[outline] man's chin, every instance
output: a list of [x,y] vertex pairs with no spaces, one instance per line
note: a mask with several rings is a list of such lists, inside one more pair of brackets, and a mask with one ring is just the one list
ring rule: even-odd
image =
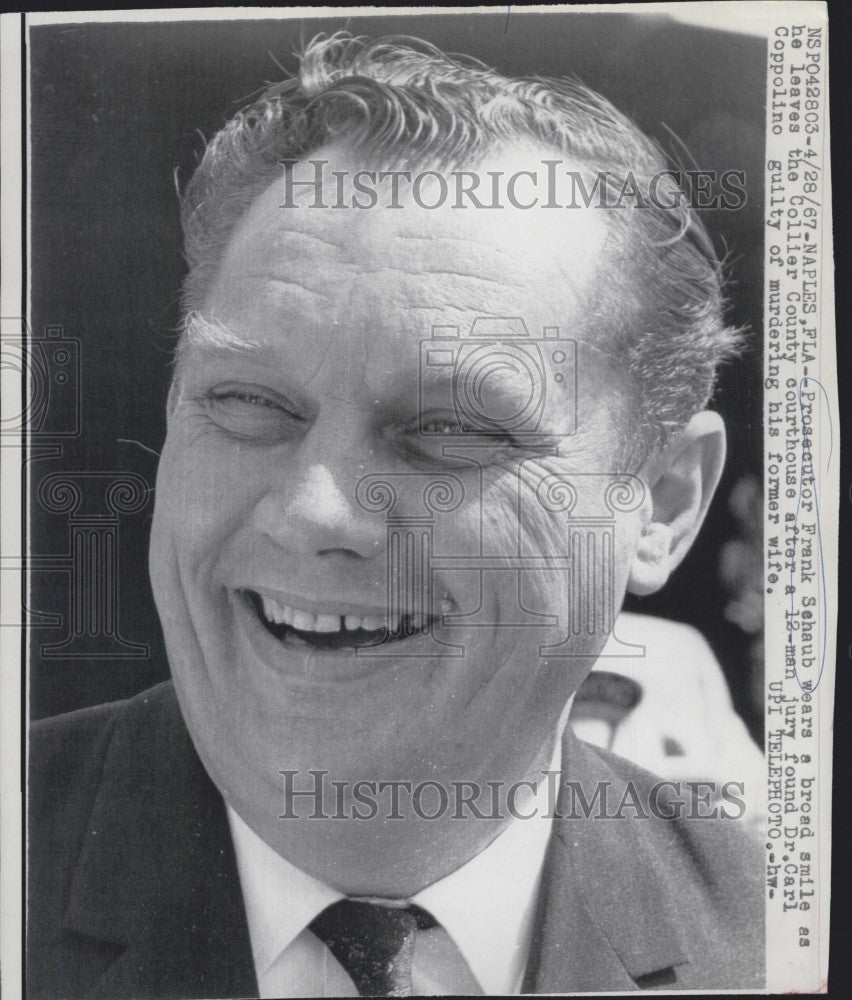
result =
[[[296,867],[348,895],[408,897],[451,872],[484,849],[512,820],[504,806],[490,812],[482,798],[482,816],[477,816],[467,807],[459,815],[451,781],[441,782],[444,792],[436,793],[437,781],[423,773],[404,779],[362,782],[338,779],[315,768],[282,777],[282,791],[276,810],[260,809],[243,798],[227,798],[237,813],[270,847]],[[294,794],[287,797],[282,792],[288,781]],[[317,788],[326,793],[320,800],[312,795]],[[427,789],[431,796],[424,793],[414,799],[418,789]],[[472,783],[488,792],[484,781]],[[382,774],[379,766],[373,773]]]

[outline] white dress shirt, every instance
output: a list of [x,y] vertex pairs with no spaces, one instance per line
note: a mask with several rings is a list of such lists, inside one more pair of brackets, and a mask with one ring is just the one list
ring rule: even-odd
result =
[[[528,814],[538,809],[534,819],[512,819],[507,827],[480,853],[451,874],[420,891],[408,901],[426,908],[439,925],[416,934],[412,971],[413,993],[423,995],[511,994],[520,992],[530,944],[534,910],[551,827],[546,780],[542,780],[533,798],[524,804],[518,796],[517,813]],[[359,996],[353,982],[325,945],[308,929],[315,916],[344,895],[291,864],[271,849],[229,806],[228,813],[247,916],[250,939],[261,998],[324,996]],[[551,770],[559,768],[559,740]]]

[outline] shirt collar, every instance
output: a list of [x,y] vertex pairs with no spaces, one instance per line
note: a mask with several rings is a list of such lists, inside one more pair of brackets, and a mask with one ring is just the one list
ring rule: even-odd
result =
[[256,972],[260,978],[278,957],[313,920],[325,908],[343,897],[341,893],[293,865],[275,851],[251,829],[228,804],[227,809],[245,906]]
[[[519,816],[532,815],[529,819],[515,818],[486,848],[461,867],[412,896],[410,901],[425,907],[446,930],[486,994],[515,993],[522,977],[529,949],[534,908],[551,827],[548,779],[543,779],[527,802],[519,794],[515,810]],[[260,978],[322,910],[345,896],[287,861],[268,846],[229,805],[227,809],[247,916],[255,968]],[[559,771],[562,741],[557,741],[550,771]]]
[[[460,868],[412,896],[412,901],[426,908],[446,930],[461,953],[485,993],[491,995],[517,992],[528,956],[534,911],[544,859],[550,833],[548,782],[543,780],[529,801],[522,803],[519,796],[516,809],[519,817],[529,815],[529,819],[515,818],[486,848]],[[556,755],[550,770],[558,770],[559,759]]]

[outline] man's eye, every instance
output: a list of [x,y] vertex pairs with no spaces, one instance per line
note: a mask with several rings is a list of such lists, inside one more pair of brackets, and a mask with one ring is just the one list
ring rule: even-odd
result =
[[464,433],[464,429],[456,417],[432,417],[422,419],[419,423],[419,429],[422,434],[427,435],[459,435]]
[[409,461],[416,465],[422,464],[448,466],[463,468],[475,464],[492,464],[518,445],[511,433],[502,427],[474,428],[463,424],[455,414],[427,414],[404,430],[400,438],[400,443]]
[[460,437],[464,442],[473,441],[493,442],[509,446],[515,444],[515,439],[509,429],[496,425],[475,425],[471,423],[463,424],[455,414],[428,414],[421,417],[413,431],[415,435],[419,435],[425,440],[431,437]]
[[239,437],[264,441],[276,441],[289,438],[305,423],[305,418],[279,396],[252,388],[225,388],[211,390],[205,397],[206,406],[213,421],[224,430]]

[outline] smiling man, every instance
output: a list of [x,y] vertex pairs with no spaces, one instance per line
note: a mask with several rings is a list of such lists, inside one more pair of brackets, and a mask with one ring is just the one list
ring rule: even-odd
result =
[[[716,368],[737,339],[723,322],[719,267],[707,237],[652,144],[603,99],[573,83],[511,80],[413,41],[368,43],[339,36],[307,47],[299,77],[272,88],[214,138],[182,199],[189,274],[152,530],[151,576],[174,681],[133,699],[36,726],[32,744],[30,982],[32,996],[267,996],[444,994],[760,986],[762,979],[762,898],[756,849],[732,818],[700,802],[675,804],[651,775],[576,741],[564,727],[569,702],[605,646],[626,590],[645,595],[662,586],[697,534],[724,463],[724,425],[706,406]],[[613,208],[556,197],[556,167],[576,192],[626,176],[667,197]],[[589,802],[604,794],[617,809],[573,808],[565,789]]]

